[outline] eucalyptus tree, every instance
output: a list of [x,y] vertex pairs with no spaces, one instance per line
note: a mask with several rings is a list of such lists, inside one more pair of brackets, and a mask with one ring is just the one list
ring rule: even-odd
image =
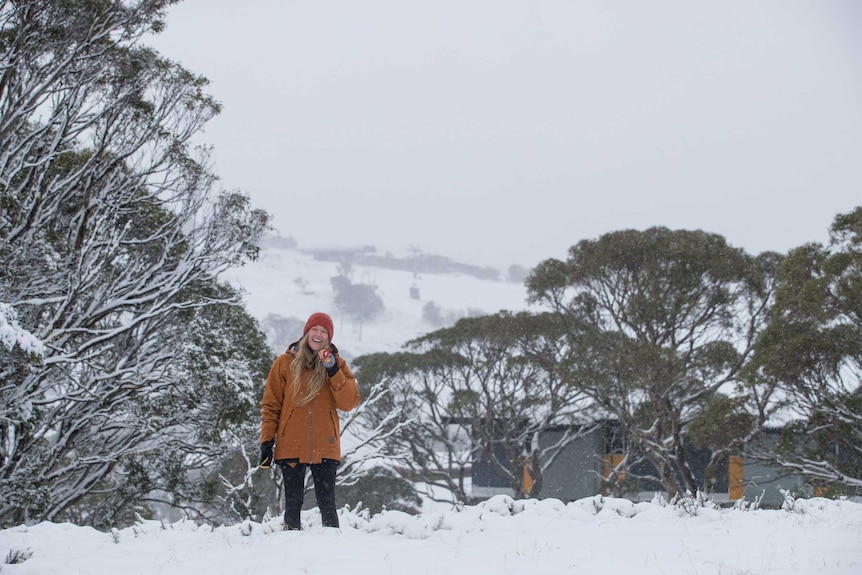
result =
[[[699,488],[686,459],[686,430],[722,392],[736,398],[747,392],[743,369],[752,354],[755,337],[763,327],[771,296],[771,268],[776,256],[766,254],[756,259],[727,244],[723,237],[699,231],[674,231],[658,227],[640,231],[628,230],[606,234],[595,240],[584,240],[571,247],[567,261],[549,259],[537,265],[526,282],[531,302],[545,305],[562,319],[568,339],[566,356],[561,364],[565,379],[592,399],[597,414],[615,419],[627,441],[625,464],[632,465],[636,456],[644,457],[657,468],[658,478],[668,495]],[[751,413],[750,427],[734,438],[736,442],[755,433],[762,418]],[[739,402],[734,409],[747,409],[745,402]]]
[[[143,37],[164,27],[160,19],[171,0],[61,2],[4,0],[0,2],[0,302],[12,309],[22,328],[42,342],[43,353],[34,361],[23,361],[14,347],[0,346],[0,524],[69,518],[101,525],[116,519],[123,493],[135,493],[132,505],[139,505],[145,493],[169,493],[184,470],[212,452],[212,430],[194,416],[211,417],[217,407],[212,379],[193,377],[200,365],[190,347],[201,331],[219,330],[236,344],[237,329],[222,329],[206,309],[240,304],[238,294],[218,287],[218,273],[257,256],[256,242],[268,224],[267,214],[253,208],[241,192],[215,192],[217,180],[209,169],[206,151],[195,147],[191,140],[220,107],[204,90],[208,82],[142,45]],[[259,349],[246,357],[238,345],[229,384],[247,388],[258,380]],[[197,400],[198,409],[188,410],[188,399]],[[221,411],[220,422],[232,417]]]
[[422,353],[403,351],[394,353],[378,353],[361,356],[355,360],[357,377],[363,391],[368,386],[386,391],[372,405],[362,405],[369,426],[382,430],[377,435],[384,439],[377,449],[379,464],[392,468],[413,482],[426,484],[425,495],[433,500],[442,502],[467,501],[469,497],[469,470],[472,462],[469,441],[463,434],[463,427],[452,421],[440,404],[440,398],[446,395],[444,383],[435,374],[440,365],[452,359],[437,352]]
[[791,423],[786,427],[780,449],[757,449],[758,455],[789,470],[843,490],[862,488],[862,334],[862,206],[850,212],[836,216],[831,227],[829,245],[807,244],[791,251],[778,272],[779,286],[769,328],[762,333],[758,343],[757,365],[764,375],[781,387],[787,398],[786,407]]
[[[465,485],[466,471],[479,453],[508,482],[516,497],[535,497],[541,492],[543,474],[565,447],[578,436],[584,421],[582,394],[557,376],[561,347],[559,321],[553,315],[501,312],[490,316],[462,319],[452,327],[433,332],[408,343],[408,352],[359,359],[361,376],[386,381],[390,391],[390,408],[397,407],[412,418],[412,424],[394,438],[391,453],[401,454],[399,463],[422,481],[449,491],[459,500],[467,500],[469,493]],[[538,441],[543,432],[556,425],[568,430],[550,445]],[[524,466],[529,470],[530,484],[525,486]]]

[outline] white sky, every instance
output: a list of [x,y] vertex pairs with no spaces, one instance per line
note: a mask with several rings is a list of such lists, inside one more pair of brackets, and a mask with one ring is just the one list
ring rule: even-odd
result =
[[480,0],[388,1],[186,0],[168,11],[167,31],[152,41],[159,51],[212,81],[209,92],[225,105],[222,114],[209,124],[201,140],[215,147],[215,168],[226,188],[241,188],[273,215],[280,234],[296,238],[301,247],[373,245],[401,256],[412,246],[470,263],[505,267],[513,263],[531,266],[548,257],[564,258],[571,244],[617,230],[658,225],[715,232],[751,252],[784,251],[810,241],[825,241],[834,216],[862,204],[862,1],[842,0],[621,1],[617,2]]

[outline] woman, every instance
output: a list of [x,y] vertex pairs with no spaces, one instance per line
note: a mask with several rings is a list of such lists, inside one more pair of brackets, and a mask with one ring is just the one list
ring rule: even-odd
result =
[[338,354],[338,350],[331,342],[334,332],[332,319],[325,313],[314,313],[307,319],[301,340],[294,343],[274,362],[267,379],[262,402],[261,449],[259,467],[269,468],[273,460],[281,467],[284,479],[285,501],[284,521],[286,529],[300,530],[300,513],[303,501],[306,468],[310,466],[318,505],[324,526],[339,527],[335,499],[336,470],[341,458],[340,445],[340,426],[337,410],[349,411],[361,402],[356,380],[346,363]]

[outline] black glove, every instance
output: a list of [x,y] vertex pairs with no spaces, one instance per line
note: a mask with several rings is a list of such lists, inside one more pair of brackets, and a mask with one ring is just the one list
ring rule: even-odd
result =
[[270,468],[272,463],[273,457],[273,452],[274,440],[270,440],[261,444],[260,449],[260,458],[258,464],[260,468]]
[[330,348],[323,348],[317,353],[320,361],[330,377],[334,376],[339,370],[335,355]]

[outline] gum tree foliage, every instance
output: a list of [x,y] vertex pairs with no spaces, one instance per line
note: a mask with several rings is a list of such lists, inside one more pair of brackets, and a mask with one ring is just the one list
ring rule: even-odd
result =
[[[645,457],[658,471],[657,479],[669,495],[699,488],[685,458],[687,428],[720,408],[738,414],[744,425],[729,438],[702,432],[700,436],[722,441],[710,447],[728,449],[739,445],[758,430],[762,417],[747,399],[752,388],[742,371],[752,354],[754,339],[763,326],[771,294],[770,270],[778,257],[768,253],[756,259],[728,245],[722,237],[698,231],[674,231],[658,227],[642,231],[627,230],[606,234],[595,240],[583,240],[571,248],[567,261],[551,259],[538,264],[526,282],[531,302],[545,305],[562,319],[567,336],[566,354],[561,363],[563,378],[592,399],[597,415],[617,420],[626,443],[620,472]],[[771,391],[757,387],[766,411]],[[734,399],[731,406],[721,402],[719,392]]]
[[[252,510],[265,511],[265,505],[254,505],[262,498],[252,489],[236,489],[226,480],[232,460],[244,463],[240,470],[246,476],[256,468],[260,419],[260,402],[266,377],[275,357],[256,321],[240,306],[233,303],[237,295],[232,287],[211,281],[203,295],[213,301],[228,301],[199,308],[180,319],[189,323],[175,372],[170,378],[183,383],[169,398],[168,413],[186,416],[192,423],[188,426],[189,436],[194,438],[195,450],[190,458],[178,453],[184,464],[180,473],[173,477],[174,485],[168,499],[159,500],[153,493],[140,492],[140,499],[145,502],[166,503],[188,509],[188,514],[223,523],[235,522],[249,518]],[[251,459],[242,456],[251,453]]]
[[437,396],[444,387],[435,381],[435,364],[444,360],[438,354],[406,352],[378,353],[361,356],[355,360],[357,378],[362,387],[371,386],[384,388],[386,392],[374,406],[366,406],[366,417],[369,422],[387,431],[387,437],[378,452],[382,459],[379,464],[391,467],[412,481],[425,483],[435,488],[435,492],[426,494],[434,500],[446,502],[467,500],[469,491],[466,482],[469,475],[468,468],[471,462],[469,442],[457,434],[463,427],[450,424],[445,411],[439,408]]
[[[553,425],[576,429],[582,421],[582,393],[559,378],[560,323],[553,315],[501,312],[495,315],[459,320],[453,327],[439,330],[409,342],[407,352],[366,356],[357,359],[360,377],[367,382],[383,382],[389,391],[387,402],[380,404],[377,419],[396,412],[410,419],[402,433],[393,435],[386,453],[407,476],[450,493],[456,500],[467,501],[469,493],[464,483],[476,449],[509,482],[516,497],[536,497],[541,491],[543,474],[563,448],[576,438],[576,432],[565,433],[555,444],[543,445],[538,440],[542,431]],[[526,463],[533,481],[530,490],[525,489],[523,471]]]
[[226,323],[248,319],[233,308],[240,302],[236,293],[214,280],[220,272],[257,256],[256,241],[267,226],[267,214],[251,208],[247,196],[238,192],[214,193],[215,178],[207,168],[206,151],[193,148],[190,140],[220,108],[203,90],[208,83],[140,44],[143,35],[162,29],[161,18],[169,0],[0,1],[0,301],[13,309],[21,326],[43,343],[44,352],[34,362],[3,346],[0,353],[0,524],[67,519],[98,525],[109,525],[158,494],[180,505],[207,496],[191,488],[190,474],[213,459],[223,425],[236,426],[247,407],[245,393],[259,382],[260,348],[240,345],[255,329]]
[[785,428],[782,448],[778,451],[755,451],[758,455],[789,470],[841,489],[862,487],[862,308],[862,206],[848,213],[837,215],[831,227],[829,245],[808,244],[791,251],[780,269],[779,286],[770,324],[758,341],[758,365],[764,376],[779,385],[788,399],[786,407],[792,415],[793,422]]

